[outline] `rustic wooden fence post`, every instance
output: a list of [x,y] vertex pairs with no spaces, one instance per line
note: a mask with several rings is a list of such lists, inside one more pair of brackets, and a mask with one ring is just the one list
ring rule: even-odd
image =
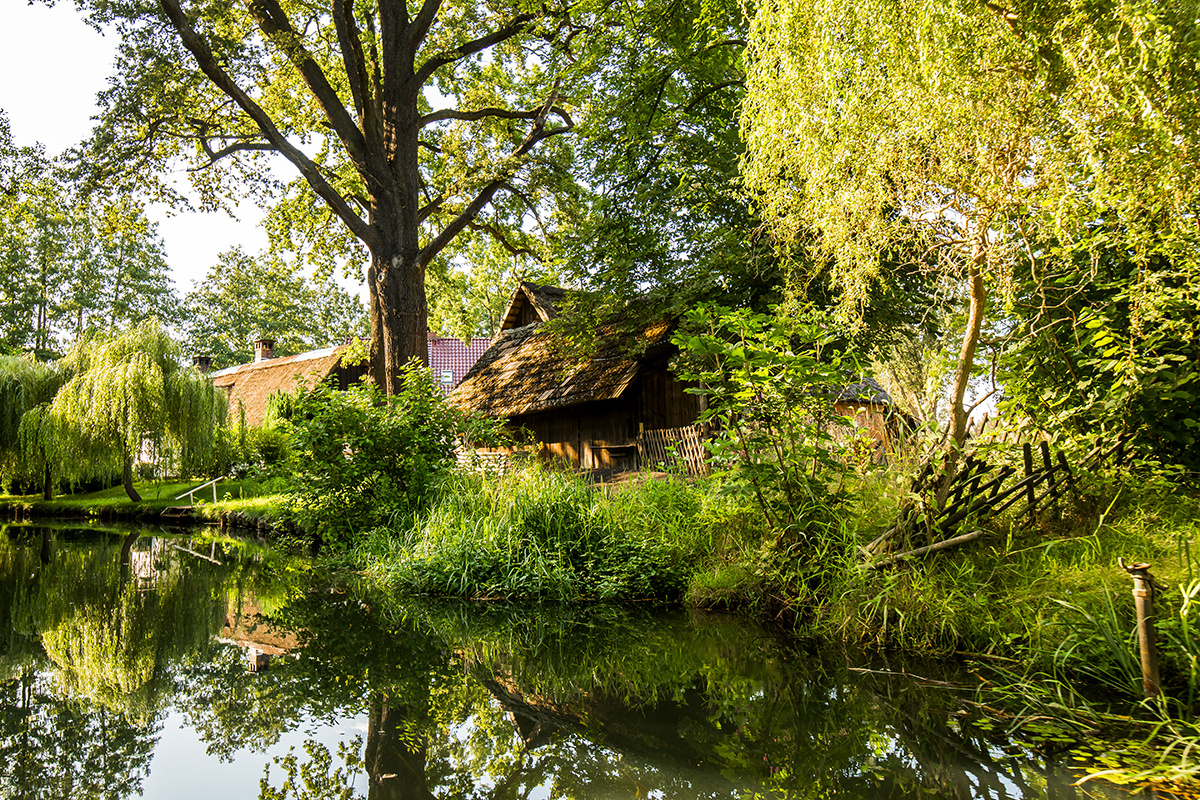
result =
[[[1032,445],[1029,441],[1022,443],[1024,471],[1026,480],[1031,478],[1033,474]],[[1029,518],[1032,523],[1035,512],[1035,481],[1029,481],[1026,488],[1026,496]]]

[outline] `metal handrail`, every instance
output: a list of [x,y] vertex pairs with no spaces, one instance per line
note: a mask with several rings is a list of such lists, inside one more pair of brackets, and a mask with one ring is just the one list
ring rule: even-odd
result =
[[223,479],[223,475],[218,477],[189,491],[185,492],[173,499],[178,500],[186,496],[189,497],[189,505],[195,505],[194,494],[198,491],[212,485],[213,499],[213,503],[217,502],[216,483]]

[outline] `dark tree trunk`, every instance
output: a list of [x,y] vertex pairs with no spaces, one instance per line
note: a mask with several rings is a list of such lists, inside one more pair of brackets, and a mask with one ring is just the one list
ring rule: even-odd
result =
[[122,478],[122,484],[130,499],[135,502],[141,502],[142,499],[135,489],[133,483],[133,456],[125,457]]
[[431,800],[433,796],[427,787],[425,771],[426,761],[426,746],[424,741],[402,736],[399,727],[405,720],[403,707],[393,706],[387,698],[377,694],[372,698],[364,760],[369,779],[368,800]]
[[127,535],[122,542],[119,559],[121,584],[126,584],[130,580],[131,574],[131,560],[132,548],[140,536],[136,531]]
[[43,499],[50,502],[53,498],[53,485],[52,472],[48,463],[44,468],[43,491]]
[[397,376],[414,357],[423,365],[428,366],[427,323],[427,301],[424,283],[424,269],[412,255],[395,254],[388,258],[373,258],[371,273],[374,277],[371,302],[372,320],[372,340],[371,351],[372,371],[378,385],[391,395],[398,390]]

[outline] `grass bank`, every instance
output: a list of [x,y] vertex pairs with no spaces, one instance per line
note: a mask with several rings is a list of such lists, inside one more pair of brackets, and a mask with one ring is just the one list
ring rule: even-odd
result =
[[[0,513],[38,518],[158,519],[165,509],[188,505],[188,498],[177,499],[183,494],[207,482],[204,478],[187,481],[137,481],[134,486],[141,498],[140,502],[132,501],[120,485],[99,491],[60,495],[49,501],[43,500],[41,495],[0,495]],[[217,484],[217,501],[213,503],[211,487],[196,493],[192,512],[195,518],[204,521],[219,521],[223,514],[238,513],[248,520],[263,520],[275,524],[289,518],[288,504],[278,485],[244,479],[240,480],[224,480]]]
[[512,600],[653,599],[788,618],[805,635],[862,645],[934,653],[975,652],[1022,659],[1049,659],[1070,621],[1114,607],[1132,612],[1129,581],[1116,559],[1150,562],[1163,583],[1177,588],[1199,573],[1190,546],[1200,535],[1200,494],[1171,482],[1098,476],[1080,483],[1081,495],[1064,501],[1057,513],[1032,522],[1016,514],[977,524],[986,534],[972,544],[891,569],[866,570],[858,552],[894,516],[902,480],[883,472],[859,479],[833,527],[823,525],[819,541],[773,534],[750,499],[719,480],[637,479],[625,484],[596,486],[572,474],[531,467],[501,477],[453,476],[426,511],[368,532],[356,544],[352,560],[380,585],[401,593]]

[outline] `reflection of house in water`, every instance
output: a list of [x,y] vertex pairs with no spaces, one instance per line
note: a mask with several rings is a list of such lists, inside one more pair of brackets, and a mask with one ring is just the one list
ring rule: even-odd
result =
[[153,587],[167,567],[166,556],[168,549],[166,541],[160,538],[142,538],[133,543],[129,556],[129,562],[131,574],[136,583],[138,591],[146,591]]
[[267,668],[272,658],[288,654],[298,646],[298,639],[295,632],[275,629],[265,622],[260,605],[252,598],[243,598],[240,607],[227,612],[225,624],[218,641],[235,645],[245,650],[247,655],[247,669],[252,672],[258,672]]

